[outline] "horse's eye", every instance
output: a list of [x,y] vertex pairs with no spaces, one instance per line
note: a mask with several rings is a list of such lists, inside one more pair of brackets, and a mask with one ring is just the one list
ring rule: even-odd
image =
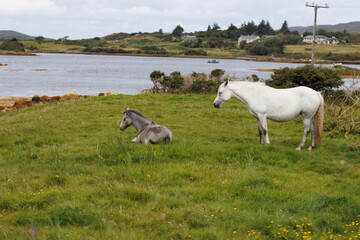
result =
[[223,92],[219,92],[219,95],[223,94],[221,93]]

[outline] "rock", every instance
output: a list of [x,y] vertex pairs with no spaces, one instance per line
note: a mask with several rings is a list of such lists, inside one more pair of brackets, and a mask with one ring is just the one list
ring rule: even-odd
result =
[[99,96],[105,96],[105,93],[99,93],[98,97]]
[[48,96],[42,96],[41,98],[40,96],[40,101],[44,103],[47,102],[51,101],[50,100]]
[[49,100],[50,102],[55,101],[59,101],[61,97],[59,96],[52,96],[54,97],[50,97]]
[[115,95],[119,95],[115,92],[108,92],[107,91],[106,96]]
[[65,95],[60,98],[60,101],[64,101],[69,100],[79,99],[83,98],[82,96],[75,94],[67,94],[69,95]]
[[32,97],[32,101],[38,103],[40,102],[40,97],[37,95],[35,95]]
[[33,105],[33,101],[21,100],[17,101],[16,101],[13,106],[13,108],[20,109],[27,107],[29,107]]

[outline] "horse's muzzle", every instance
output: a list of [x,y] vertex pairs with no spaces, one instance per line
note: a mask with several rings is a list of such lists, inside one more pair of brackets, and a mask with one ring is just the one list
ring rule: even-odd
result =
[[214,103],[214,107],[216,108],[220,108],[220,105],[216,103]]

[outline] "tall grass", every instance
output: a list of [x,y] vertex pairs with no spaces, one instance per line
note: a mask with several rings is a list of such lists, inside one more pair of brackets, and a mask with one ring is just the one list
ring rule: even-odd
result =
[[[284,239],[297,239],[296,235],[317,238],[343,235],[349,237],[349,223],[356,222],[360,213],[360,201],[358,184],[360,163],[358,152],[349,152],[346,140],[339,137],[324,137],[324,147],[311,152],[294,150],[302,137],[302,123],[300,119],[287,123],[269,122],[270,146],[259,146],[256,122],[240,102],[231,99],[222,109],[213,109],[214,95],[151,95],[94,97],[82,100],[36,106],[18,111],[0,114],[0,239],[34,239],[33,230],[39,239],[249,239],[255,238],[270,239],[280,236]],[[123,132],[118,130],[123,110],[127,107],[136,110],[158,123],[166,126],[173,131],[174,141],[169,145],[138,145],[131,143],[137,131],[132,127]],[[287,227],[288,233],[282,228]]]

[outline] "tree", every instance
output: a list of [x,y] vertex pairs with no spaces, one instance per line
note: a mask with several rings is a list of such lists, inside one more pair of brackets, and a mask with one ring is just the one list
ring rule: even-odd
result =
[[43,36],[39,36],[35,38],[35,42],[36,41],[39,43],[43,42],[45,39]]
[[245,26],[244,24],[244,29],[246,33],[246,34],[251,35],[255,33],[257,29],[257,28],[256,24],[252,21],[250,22],[248,22]]
[[280,30],[281,33],[289,33],[290,31],[289,30],[287,21],[285,20],[282,25],[281,29]]
[[266,83],[267,85],[278,88],[287,88],[301,86],[306,86],[311,88],[317,91],[330,91],[334,88],[341,86],[343,82],[336,72],[330,69],[321,67],[314,67],[310,65],[307,65],[303,67],[294,68],[294,69],[286,67],[277,71],[271,76],[272,80],[267,80]]
[[198,47],[199,46],[199,42],[197,37],[191,37],[193,38],[188,38],[183,40],[180,44],[187,47],[194,48]]
[[257,33],[261,36],[266,34],[266,30],[265,27],[266,29],[266,24],[264,20],[262,20],[259,24],[257,28]]
[[212,31],[215,31],[213,32],[218,31],[220,30],[220,26],[216,23],[214,23],[213,26]]
[[181,38],[184,32],[184,29],[179,25],[177,25],[173,31],[172,34],[174,37]]

